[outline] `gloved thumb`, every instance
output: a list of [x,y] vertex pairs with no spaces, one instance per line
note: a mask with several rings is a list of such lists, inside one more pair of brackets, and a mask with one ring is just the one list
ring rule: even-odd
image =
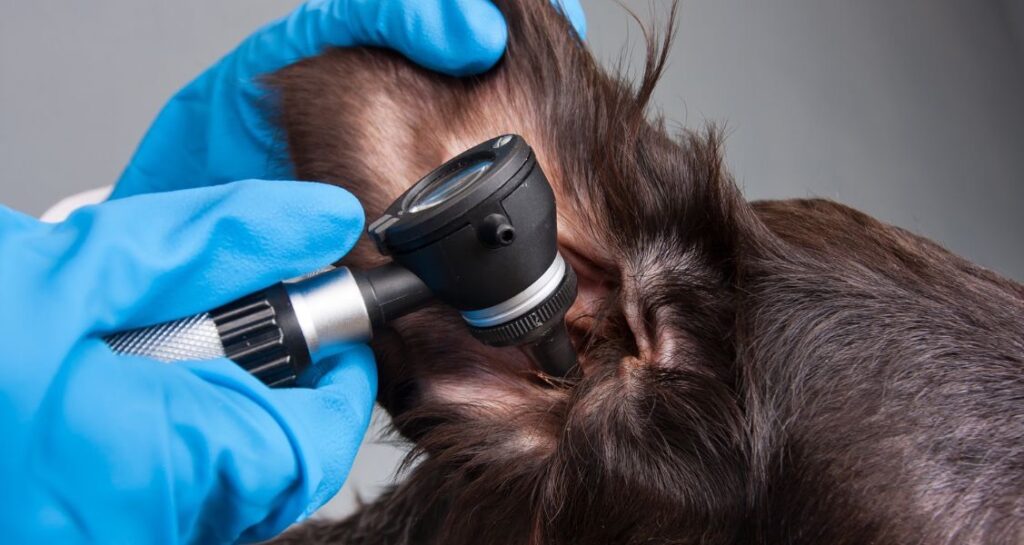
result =
[[312,476],[320,469],[320,478],[304,516],[308,516],[335,495],[347,477],[370,420],[377,389],[377,376],[373,353],[367,345],[356,345],[346,351],[321,361],[306,372],[299,381],[315,385],[315,389],[298,388],[272,391],[280,407],[289,412],[296,424],[293,429],[300,436],[305,465]]

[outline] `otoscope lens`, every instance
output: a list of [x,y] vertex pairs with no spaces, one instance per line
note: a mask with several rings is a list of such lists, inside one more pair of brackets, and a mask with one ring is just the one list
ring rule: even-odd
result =
[[409,208],[408,212],[414,213],[433,208],[469,187],[486,173],[494,163],[489,159],[483,159],[468,164],[464,167],[436,180],[419,192]]

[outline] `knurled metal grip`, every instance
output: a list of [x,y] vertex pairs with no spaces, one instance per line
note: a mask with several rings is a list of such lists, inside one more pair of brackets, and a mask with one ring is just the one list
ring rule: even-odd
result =
[[311,358],[284,284],[278,284],[265,290],[252,294],[208,312],[154,326],[127,331],[109,336],[105,340],[115,353],[146,357],[165,362],[204,360],[226,356],[269,386],[286,386],[292,384],[297,376],[310,365]]
[[207,312],[149,327],[122,332],[106,337],[105,341],[116,354],[141,356],[164,362],[211,359],[224,356],[224,350],[216,325]]

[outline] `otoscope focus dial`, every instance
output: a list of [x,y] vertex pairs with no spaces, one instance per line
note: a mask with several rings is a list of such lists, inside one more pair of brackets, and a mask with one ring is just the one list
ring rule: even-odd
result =
[[535,361],[548,373],[555,376],[563,376],[569,374],[576,362],[576,354],[564,322],[566,312],[577,296],[577,277],[569,266],[554,292],[529,312],[509,322],[491,328],[479,328],[470,326],[471,333],[483,343],[492,346],[523,346],[528,350]]

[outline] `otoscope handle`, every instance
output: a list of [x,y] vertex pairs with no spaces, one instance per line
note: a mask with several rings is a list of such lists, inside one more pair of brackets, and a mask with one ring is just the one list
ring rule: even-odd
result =
[[404,268],[390,264],[366,271],[353,271],[345,267],[338,267],[299,281],[280,283],[210,311],[170,322],[114,334],[103,338],[115,353],[148,357],[166,362],[211,359],[226,356],[270,386],[288,386],[309,366],[311,361],[340,351],[351,344],[365,342],[371,338],[373,329],[420,307],[433,296],[417,277]]

